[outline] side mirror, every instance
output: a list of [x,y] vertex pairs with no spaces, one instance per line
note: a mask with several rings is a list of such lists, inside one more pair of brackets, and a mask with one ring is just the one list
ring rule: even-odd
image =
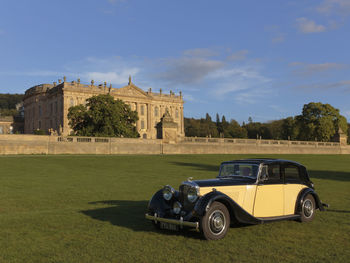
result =
[[260,177],[260,182],[263,182],[268,180],[268,175],[266,174],[262,174]]

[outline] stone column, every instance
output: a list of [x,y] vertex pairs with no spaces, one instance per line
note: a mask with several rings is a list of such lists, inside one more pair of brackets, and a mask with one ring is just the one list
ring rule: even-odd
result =
[[139,132],[140,124],[140,120],[141,118],[139,108],[139,103],[135,102],[135,109],[139,116],[139,119],[136,123],[136,128],[137,132]]
[[147,112],[147,131],[148,135],[150,135],[151,129],[151,107],[150,103],[148,103],[146,104]]
[[183,107],[180,107],[180,115],[181,121],[180,119],[181,125],[181,133],[184,137],[185,134],[184,133],[184,118],[183,111]]

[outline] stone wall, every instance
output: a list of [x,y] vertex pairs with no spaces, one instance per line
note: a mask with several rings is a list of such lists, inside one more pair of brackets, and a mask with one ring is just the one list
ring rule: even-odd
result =
[[0,135],[0,154],[4,155],[13,154],[115,154],[350,154],[350,145],[343,146],[337,143],[290,141],[262,140],[238,139],[200,138],[186,138],[180,142],[171,144],[165,143],[161,140],[153,139],[106,138],[92,137],[70,137],[50,136],[28,135]]

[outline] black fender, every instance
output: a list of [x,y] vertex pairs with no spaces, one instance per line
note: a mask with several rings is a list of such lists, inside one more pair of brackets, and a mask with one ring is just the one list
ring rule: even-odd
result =
[[304,200],[307,195],[310,194],[314,197],[316,206],[316,209],[320,209],[318,210],[323,211],[325,210],[323,205],[317,193],[311,188],[306,188],[302,190],[301,190],[297,198],[295,209],[295,214],[299,214],[301,211]]
[[219,191],[213,191],[201,197],[197,202],[194,208],[195,214],[200,217],[204,215],[214,201],[217,201],[222,203],[226,206],[230,213],[231,219],[236,219],[238,222],[248,224],[257,224],[262,222],[250,214],[246,211],[233,200],[228,196]]
[[161,189],[154,194],[149,202],[148,207],[148,212],[152,214],[157,213],[158,216],[162,217],[170,211],[171,209],[170,203],[169,203],[163,198],[162,189]]

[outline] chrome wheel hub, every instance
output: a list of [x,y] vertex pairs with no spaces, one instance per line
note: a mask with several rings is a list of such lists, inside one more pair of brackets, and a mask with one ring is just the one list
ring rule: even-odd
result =
[[216,210],[210,215],[209,220],[209,228],[212,233],[216,235],[218,235],[222,233],[225,228],[226,224],[226,222],[224,214],[219,210]]
[[305,217],[309,218],[310,217],[311,217],[314,211],[312,202],[310,200],[306,200],[303,205],[303,209]]

